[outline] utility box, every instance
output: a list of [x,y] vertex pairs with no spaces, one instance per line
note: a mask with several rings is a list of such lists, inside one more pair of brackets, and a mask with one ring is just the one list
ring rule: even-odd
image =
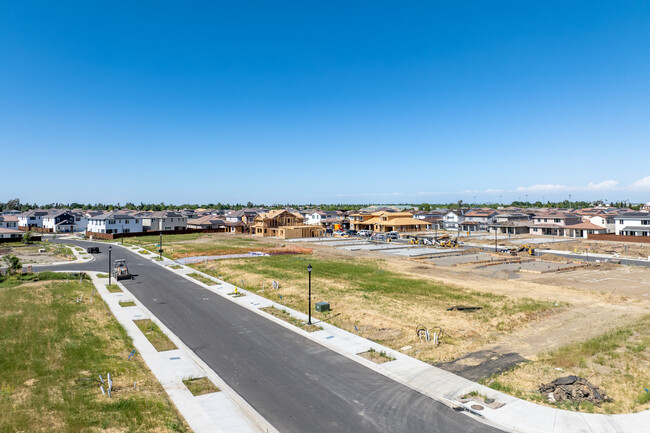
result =
[[322,312],[320,313],[326,312],[330,310],[330,304],[326,302],[319,302],[315,304],[315,310],[318,312]]

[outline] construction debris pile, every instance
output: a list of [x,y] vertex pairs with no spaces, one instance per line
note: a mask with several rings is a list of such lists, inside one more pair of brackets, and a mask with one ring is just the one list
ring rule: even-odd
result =
[[572,375],[558,378],[548,384],[544,384],[539,387],[539,392],[548,397],[550,403],[567,401],[582,402],[590,402],[595,405],[599,405],[604,402],[612,402],[613,400],[605,394],[605,392],[593,385],[588,380]]

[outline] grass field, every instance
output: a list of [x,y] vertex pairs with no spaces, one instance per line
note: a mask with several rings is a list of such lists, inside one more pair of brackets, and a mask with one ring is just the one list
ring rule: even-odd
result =
[[[413,347],[411,354],[425,361],[436,361],[452,359],[465,352],[488,342],[495,333],[507,333],[535,319],[562,309],[564,305],[527,298],[513,298],[410,277],[387,269],[381,260],[355,259],[335,259],[306,254],[302,255],[282,255],[249,259],[220,260],[191,266],[214,276],[221,276],[230,283],[259,294],[301,312],[307,313],[307,264],[313,265],[312,280],[313,302],[326,301],[331,303],[333,311],[325,314],[313,312],[314,317],[321,319],[329,318],[330,323],[396,349],[408,345]],[[414,330],[419,323],[428,327],[443,326],[445,333],[443,344],[437,347],[419,341]],[[445,310],[449,307],[460,304],[482,307],[479,311],[468,313]],[[281,284],[279,290],[271,289],[273,279]]]
[[[526,364],[504,374],[486,381],[487,386],[524,398],[542,403],[547,401],[538,393],[534,392],[539,384],[549,382],[560,376],[572,374],[593,380],[594,384],[602,388],[615,401],[596,407],[590,404],[574,405],[570,407],[565,403],[559,407],[590,412],[615,413],[635,412],[650,409],[650,393],[643,388],[650,388],[650,314],[642,319],[628,326],[616,329],[585,341],[567,345],[539,357],[537,361]],[[597,382],[593,378],[600,378]]]
[[[132,344],[125,331],[108,312],[108,308],[97,294],[90,303],[93,286],[87,281],[80,282],[71,275],[68,280],[44,281],[46,275],[40,275],[38,282],[26,282],[11,278],[0,282],[0,411],[0,432],[58,432],[135,431],[182,432],[190,431],[158,382],[138,356],[127,360]],[[102,395],[99,386],[99,373],[105,378],[110,371],[114,382],[112,398]],[[74,302],[83,294],[83,302]],[[133,390],[133,383],[137,380],[137,390]]]
[[[275,244],[264,242],[257,238],[250,236],[233,236],[229,234],[219,234],[193,233],[189,234],[163,235],[163,256],[174,259],[181,257],[185,257],[186,254],[195,256],[202,255],[215,255],[245,253],[261,249],[275,247]],[[142,237],[125,238],[125,244],[132,245],[136,245],[147,249],[153,252],[157,252],[160,239],[159,236],[140,236]]]

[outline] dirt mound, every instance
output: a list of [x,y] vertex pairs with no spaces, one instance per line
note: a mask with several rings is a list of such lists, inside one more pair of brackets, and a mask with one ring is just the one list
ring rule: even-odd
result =
[[539,392],[548,397],[550,403],[566,401],[585,402],[590,402],[595,405],[599,405],[604,402],[609,402],[614,401],[606,395],[604,391],[593,385],[586,379],[571,375],[572,376],[561,377],[556,379],[548,384],[544,384],[539,387]]
[[561,262],[563,263],[567,261],[566,258],[559,256],[551,254],[544,254],[540,256],[540,259],[544,261],[557,262]]

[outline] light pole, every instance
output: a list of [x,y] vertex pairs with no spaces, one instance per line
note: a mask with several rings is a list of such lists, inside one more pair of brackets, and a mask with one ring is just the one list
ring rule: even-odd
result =
[[311,275],[312,267],[309,263],[307,267],[309,283],[309,287],[308,304],[309,302],[308,309],[308,325],[311,325]]
[[498,242],[497,238],[498,234],[498,229],[495,228],[495,252],[498,252]]
[[111,283],[111,256],[112,248],[113,247],[109,246],[108,251],[109,255],[108,268],[109,282],[109,286]]
[[122,236],[121,239],[121,244],[123,245],[124,236],[124,232],[123,225],[121,227]]
[[162,233],[160,233],[159,250],[159,257],[162,261],[162,254],[163,250],[162,245]]

